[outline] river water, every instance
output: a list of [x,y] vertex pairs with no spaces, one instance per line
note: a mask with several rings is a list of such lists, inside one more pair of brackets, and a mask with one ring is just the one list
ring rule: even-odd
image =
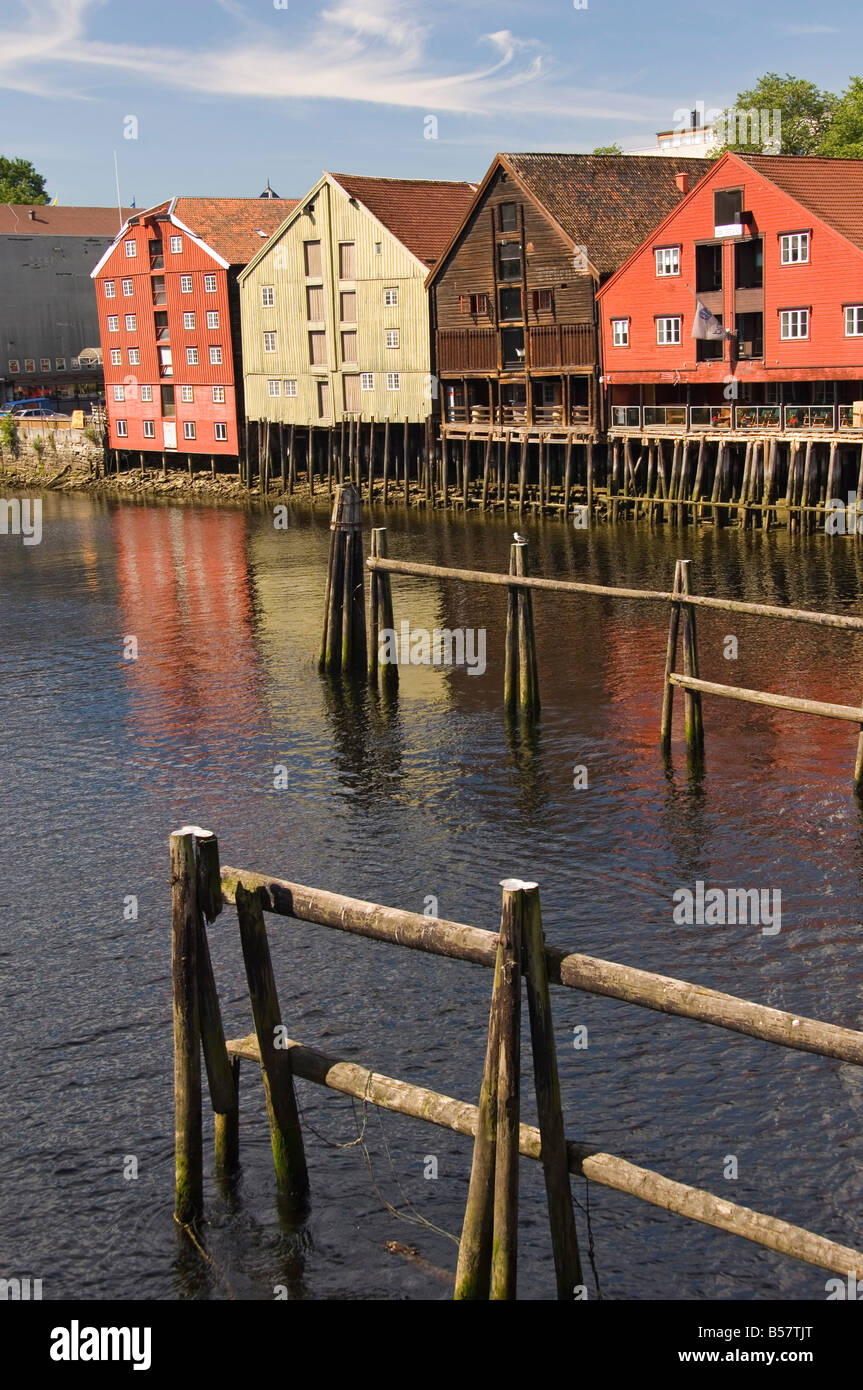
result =
[[[393,583],[396,623],[486,629],[488,668],[482,674],[403,666],[397,705],[325,686],[315,669],[329,534],[327,514],[297,508],[279,531],[270,512],[128,504],[48,495],[39,546],[0,536],[0,692],[3,692],[1,1007],[5,1050],[0,1094],[0,1273],[43,1279],[44,1298],[445,1298],[450,1295],[441,1275],[386,1249],[387,1241],[414,1245],[430,1266],[453,1271],[472,1153],[468,1139],[372,1109],[299,1081],[313,1196],[307,1222],[297,1231],[279,1224],[260,1079],[243,1066],[240,1183],[233,1199],[218,1194],[209,1175],[212,1118],[207,1113],[206,1265],[180,1244],[172,1221],[173,1111],[167,834],[187,820],[213,828],[224,862],[496,930],[502,878],[533,878],[540,883],[546,939],[818,1018],[861,1027],[863,823],[851,791],[855,726],[705,698],[706,771],[689,779],[676,741],[670,770],[657,747],[667,615],[663,607],[604,599],[536,595],[541,730],[533,746],[512,740],[501,711],[505,590],[397,579]],[[561,988],[552,992],[567,1135],[856,1247],[863,1243],[863,1081],[858,1069]],[[475,1101],[484,1054],[491,972],[272,918],[269,931],[283,1017],[293,1037],[413,1082]],[[580,532],[525,520],[533,572],[626,585],[670,588],[675,557],[691,559],[695,591],[859,612],[862,555],[852,539],[621,527]],[[588,1206],[598,1284],[606,1299],[824,1298],[824,1273],[580,1179],[572,1190]],[[791,693],[856,702],[863,682],[863,646],[851,635],[727,615],[698,614],[701,675]],[[389,511],[391,557],[502,570],[512,526],[502,520]],[[673,893],[705,884],[781,891],[781,929],[675,922]],[[524,1298],[555,1295],[544,1194],[538,1164],[521,1165],[519,1291]],[[251,1029],[235,914],[227,909],[210,930],[211,948],[229,1037]],[[534,1118],[527,1040],[522,1118]],[[124,639],[137,638],[137,660],[124,659]],[[585,1211],[577,1212],[582,1250],[588,1245]],[[738,659],[726,659],[728,635],[738,637]],[[576,764],[587,769],[587,788],[574,786]]]

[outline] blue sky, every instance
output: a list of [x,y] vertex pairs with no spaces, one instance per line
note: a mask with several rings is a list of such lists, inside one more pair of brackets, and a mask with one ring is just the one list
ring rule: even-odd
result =
[[[62,203],[107,204],[114,202],[114,150],[118,156],[122,198],[144,207],[174,194],[257,196],[268,180],[282,196],[300,196],[318,179],[321,169],[402,177],[480,179],[498,149],[584,150],[617,140],[626,150],[652,145],[656,130],[673,126],[675,110],[696,104],[722,108],[766,70],[790,71],[836,91],[863,65],[863,19],[859,0],[685,0],[590,0],[578,10],[571,0],[332,0],[144,0],[0,0],[0,153],[31,159]],[[437,120],[437,139],[425,138],[429,115]]]

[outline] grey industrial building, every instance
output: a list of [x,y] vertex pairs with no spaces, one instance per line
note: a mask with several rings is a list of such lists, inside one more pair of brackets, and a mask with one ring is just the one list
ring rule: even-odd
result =
[[116,235],[130,211],[107,208],[0,204],[0,401],[45,394],[70,404],[103,395],[103,380],[100,356],[80,358],[85,349],[98,347],[100,342],[94,285],[90,272]]

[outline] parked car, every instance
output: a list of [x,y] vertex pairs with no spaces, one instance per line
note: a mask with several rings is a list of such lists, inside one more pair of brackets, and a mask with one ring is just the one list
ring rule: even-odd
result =
[[43,397],[36,397],[22,400],[12,400],[0,405],[0,417],[12,414],[17,415],[23,410],[33,407],[53,409],[50,401]]
[[11,410],[3,410],[0,414],[9,415],[15,420],[21,420],[40,419],[46,421],[71,418],[66,413],[56,411],[49,401],[42,400],[15,403]]

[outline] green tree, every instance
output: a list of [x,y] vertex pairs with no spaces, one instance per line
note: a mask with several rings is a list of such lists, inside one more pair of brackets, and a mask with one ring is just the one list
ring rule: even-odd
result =
[[0,155],[0,203],[31,204],[47,204],[49,200],[45,187],[45,178],[37,173],[31,162],[20,158],[7,158]]
[[818,153],[825,156],[847,158],[863,158],[863,77],[851,77],[848,86],[838,99],[834,108],[831,122],[823,137]]
[[594,155],[622,155],[624,152],[621,146],[617,143],[613,143],[608,145],[602,145],[594,148],[591,152]]
[[[742,153],[780,152],[784,155],[805,155],[818,153],[830,123],[837,98],[808,80],[791,75],[769,72],[759,78],[753,88],[738,92],[735,107],[723,111],[722,123],[726,137],[714,152],[716,158],[730,148]],[[774,128],[774,111],[780,112],[781,132]],[[775,149],[770,142],[775,135],[780,135],[781,149]]]

